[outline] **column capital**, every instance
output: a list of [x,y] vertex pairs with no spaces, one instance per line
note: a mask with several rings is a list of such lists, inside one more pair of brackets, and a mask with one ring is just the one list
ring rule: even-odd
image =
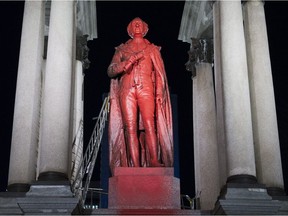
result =
[[88,69],[90,64],[90,62],[88,58],[89,49],[87,45],[87,41],[88,35],[84,35],[82,36],[77,36],[76,39],[76,59],[82,62],[83,68],[84,69]]
[[212,39],[208,39],[200,38],[201,39],[195,38],[191,38],[192,42],[190,48],[189,52],[188,50],[189,59],[187,63],[185,64],[186,66],[186,70],[192,72],[192,78],[196,76],[196,70],[195,65],[201,63],[212,63],[213,61],[213,41]]

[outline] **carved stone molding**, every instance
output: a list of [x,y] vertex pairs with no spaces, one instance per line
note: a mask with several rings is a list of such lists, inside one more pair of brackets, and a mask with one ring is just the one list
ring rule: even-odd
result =
[[87,45],[87,39],[88,35],[84,35],[82,36],[77,36],[76,41],[76,59],[82,62],[83,65],[83,69],[87,69],[89,68],[90,62],[88,58],[89,49]]
[[189,58],[188,62],[184,65],[186,65],[186,70],[192,72],[192,79],[195,75],[196,77],[196,70],[195,65],[201,63],[212,63],[213,61],[213,40],[211,39],[201,39],[191,38],[192,41],[190,49],[188,52]]

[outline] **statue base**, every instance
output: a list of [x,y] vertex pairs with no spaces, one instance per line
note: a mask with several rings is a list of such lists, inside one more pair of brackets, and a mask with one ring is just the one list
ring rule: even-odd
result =
[[181,209],[180,198],[180,180],[174,176],[174,169],[169,167],[164,168],[160,167],[150,168],[119,167],[115,169],[115,175],[109,179],[109,184],[108,207],[110,209]]

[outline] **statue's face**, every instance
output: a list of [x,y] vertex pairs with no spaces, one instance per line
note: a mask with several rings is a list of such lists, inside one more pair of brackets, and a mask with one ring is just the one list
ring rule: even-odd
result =
[[142,37],[144,30],[143,21],[141,19],[137,18],[133,20],[132,23],[132,30],[134,34],[134,36],[137,35],[141,35]]
[[145,36],[148,31],[148,27],[147,23],[144,22],[144,21],[137,17],[138,18],[133,19],[129,24],[127,27],[127,31],[130,37],[133,38],[134,36],[143,37]]

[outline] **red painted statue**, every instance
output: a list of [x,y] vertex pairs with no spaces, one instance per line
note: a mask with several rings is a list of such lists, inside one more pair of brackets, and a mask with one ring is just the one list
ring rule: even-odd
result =
[[143,37],[148,33],[148,25],[139,18],[135,18],[129,24],[127,28],[128,33],[131,39],[117,47],[111,63],[108,68],[108,75],[111,79],[110,88],[110,103],[109,130],[110,167],[113,175],[114,168],[119,166],[142,167],[159,167],[164,166],[169,167],[173,166],[173,145],[172,118],[170,98],[166,75],[163,61],[160,52],[160,47],[156,46]]

